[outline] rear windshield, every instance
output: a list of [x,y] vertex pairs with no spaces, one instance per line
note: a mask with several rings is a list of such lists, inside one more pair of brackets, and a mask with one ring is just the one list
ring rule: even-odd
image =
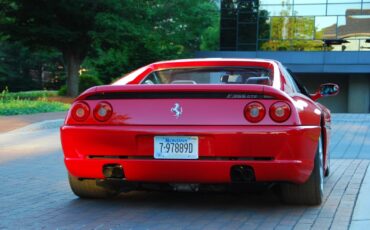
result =
[[270,72],[268,69],[257,67],[259,68],[247,67],[249,68],[241,67],[218,67],[216,68],[184,68],[168,69],[155,71],[151,73],[145,77],[141,84],[255,84],[272,85],[272,77]]

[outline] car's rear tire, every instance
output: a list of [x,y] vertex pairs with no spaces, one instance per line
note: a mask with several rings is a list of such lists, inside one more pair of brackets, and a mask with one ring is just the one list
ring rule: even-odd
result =
[[326,160],[327,162],[327,166],[325,170],[324,171],[324,177],[328,177],[330,174],[330,156],[328,152],[328,149],[327,152],[327,156]]
[[330,167],[328,166],[330,166],[329,162],[325,171],[324,176],[327,177],[330,175]]
[[103,187],[97,185],[95,179],[80,179],[69,174],[68,176],[71,189],[75,195],[81,198],[111,198],[117,196],[119,193],[119,191]]
[[323,197],[324,178],[322,142],[320,137],[314,161],[314,167],[312,172],[309,178],[305,183],[301,184],[281,184],[281,192],[282,198],[284,202],[289,204],[312,205],[319,205],[322,203]]

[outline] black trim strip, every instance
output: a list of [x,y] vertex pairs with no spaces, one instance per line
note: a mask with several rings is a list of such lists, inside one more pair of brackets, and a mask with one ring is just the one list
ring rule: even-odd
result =
[[120,99],[273,99],[273,97],[266,95],[241,92],[232,93],[228,92],[162,92],[158,93],[148,92],[110,92],[108,93],[99,93],[86,97],[86,100],[97,100]]
[[[274,157],[198,157],[200,158],[196,160],[213,160],[218,161],[216,160],[231,161],[273,161],[274,159]],[[142,159],[152,160],[155,158],[152,156],[115,156],[97,155],[89,155],[88,158],[93,159]]]

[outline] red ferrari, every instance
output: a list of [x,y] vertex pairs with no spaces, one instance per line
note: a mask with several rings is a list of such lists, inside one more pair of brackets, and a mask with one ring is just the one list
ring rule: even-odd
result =
[[125,191],[148,189],[198,190],[212,186],[225,186],[262,183],[279,185],[283,201],[288,203],[317,205],[322,202],[324,176],[329,174],[329,156],[328,149],[331,119],[329,110],[315,100],[325,96],[337,95],[339,89],[337,85],[329,83],[321,85],[316,94],[309,94],[303,86],[298,83],[281,63],[273,60],[251,59],[190,59],[159,62],[145,66],[123,77],[111,85],[93,87],[81,94],[74,102],[61,129],[61,138],[71,189],[77,196],[87,198],[111,197]]

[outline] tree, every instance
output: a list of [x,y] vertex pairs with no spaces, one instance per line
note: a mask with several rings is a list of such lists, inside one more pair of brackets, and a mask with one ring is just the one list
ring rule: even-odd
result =
[[[9,35],[11,40],[20,41],[27,46],[38,49],[43,48],[54,48],[60,51],[63,55],[67,79],[67,94],[75,97],[78,93],[79,69],[86,57],[90,56],[90,64],[96,67],[105,83],[109,83],[112,75],[116,76],[144,64],[157,60],[174,58],[186,56],[199,49],[202,42],[202,34],[214,21],[213,17],[217,9],[214,0],[175,0],[171,1],[165,0],[62,0],[55,1],[42,0],[0,0],[0,6],[3,10],[1,17],[6,20],[0,20],[0,30]],[[113,64],[114,68],[106,64]]]
[[[0,41],[0,92],[7,87],[11,91],[19,91],[49,88],[53,88],[60,85],[60,71],[58,68],[62,62],[60,52],[49,50],[32,51],[28,48],[24,46],[19,42],[14,42]],[[47,80],[42,78],[47,73],[54,77],[49,81],[53,80],[53,85],[45,84]]]
[[103,7],[101,1],[71,0],[60,0],[56,1],[40,0],[2,0],[0,5],[4,10],[6,20],[1,23],[0,29],[5,33],[9,35],[11,40],[20,41],[30,47],[38,49],[43,48],[55,48],[61,52],[64,60],[67,78],[67,94],[70,96],[77,96],[78,92],[78,76],[80,65],[87,55],[90,49],[92,40],[90,34],[95,29],[95,16]]
[[[219,26],[219,12],[216,3],[212,0],[179,0],[131,1],[127,0],[123,2],[121,7],[111,9],[108,13],[101,13],[96,17],[97,28],[93,34],[94,40],[93,44],[94,52],[88,60],[87,65],[95,68],[103,82],[110,83],[112,79],[119,77],[125,72],[129,72],[139,67],[156,61],[189,57],[192,57],[193,53],[201,48],[214,47],[217,43],[212,40],[218,40],[218,30],[214,28]],[[129,9],[130,15],[123,9]],[[214,37],[216,31],[217,38]]]

